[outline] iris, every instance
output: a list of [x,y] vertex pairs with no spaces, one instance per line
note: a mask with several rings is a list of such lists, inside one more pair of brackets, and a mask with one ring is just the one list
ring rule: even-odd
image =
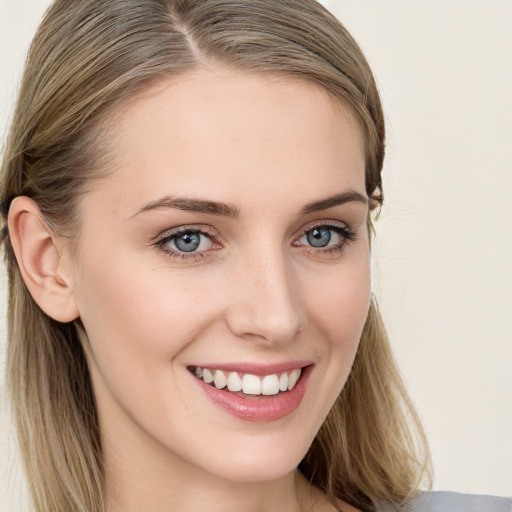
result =
[[314,247],[324,247],[328,245],[331,239],[331,229],[324,227],[320,228],[315,228],[310,230],[307,234],[307,240],[310,245]]
[[175,244],[177,248],[181,251],[186,252],[190,252],[194,251],[199,247],[200,243],[200,234],[193,232],[187,232],[182,234],[175,238]]

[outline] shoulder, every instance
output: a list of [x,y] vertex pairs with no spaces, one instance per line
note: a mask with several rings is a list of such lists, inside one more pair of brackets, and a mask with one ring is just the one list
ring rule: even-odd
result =
[[[405,512],[512,512],[512,498],[508,498],[484,495],[464,494],[454,492],[442,491],[435,491],[433,492],[421,492],[411,501],[407,507],[398,509]],[[378,512],[395,512],[397,508],[388,505],[378,509]]]

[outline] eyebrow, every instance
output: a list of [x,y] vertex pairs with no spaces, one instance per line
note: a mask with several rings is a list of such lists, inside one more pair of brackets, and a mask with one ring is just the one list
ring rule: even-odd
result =
[[[232,218],[238,218],[240,213],[239,208],[232,204],[199,199],[172,197],[174,196],[166,196],[141,207],[130,219],[144,212],[157,209],[170,208],[178,209],[184,211],[189,211],[210,214]],[[366,205],[370,204],[367,197],[354,190],[348,190],[323,199],[309,203],[300,210],[299,214],[304,215],[341,205],[350,202],[357,202]]]
[[181,198],[170,196],[166,196],[144,206],[135,213],[131,218],[135,217],[141,213],[152,210],[166,208],[172,208],[182,210],[223,216],[233,218],[237,218],[239,215],[239,209],[235,206],[230,204],[199,199],[185,198]]
[[304,215],[334,207],[350,202],[356,202],[361,203],[367,206],[369,205],[369,201],[368,197],[354,190],[348,190],[341,193],[336,194],[325,199],[319,200],[308,204],[301,209],[300,214]]

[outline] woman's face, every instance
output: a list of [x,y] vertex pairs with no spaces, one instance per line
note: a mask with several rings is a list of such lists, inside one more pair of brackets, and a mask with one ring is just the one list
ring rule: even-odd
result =
[[83,339],[91,371],[107,460],[163,469],[177,463],[183,472],[201,471],[235,481],[266,480],[286,475],[299,464],[346,381],[353,361],[368,310],[370,291],[369,254],[363,144],[355,120],[318,86],[292,79],[262,77],[219,69],[199,72],[169,82],[132,102],[121,114],[110,142],[115,150],[110,174],[82,197],[78,259],[74,267],[74,294],[87,335]]

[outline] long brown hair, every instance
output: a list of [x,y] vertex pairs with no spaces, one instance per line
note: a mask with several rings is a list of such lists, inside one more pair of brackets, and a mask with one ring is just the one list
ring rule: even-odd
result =
[[[57,323],[42,312],[27,291],[14,256],[6,224],[11,201],[21,194],[35,199],[50,227],[70,237],[78,230],[77,203],[90,181],[107,173],[109,123],[116,108],[156,82],[183,74],[206,65],[219,65],[253,73],[286,75],[318,84],[352,111],[364,136],[366,151],[366,192],[377,202],[382,202],[381,174],[384,156],[384,119],[374,77],[359,47],[338,20],[314,0],[56,0],[49,9],[33,41],[27,61],[17,105],[3,157],[1,194],[2,236],[5,247],[9,284],[7,379],[22,453],[36,512],[103,512],[105,508],[103,462],[97,414],[87,364],[78,336],[79,325]],[[417,487],[428,461],[423,431],[399,376],[377,308],[373,299],[356,358],[348,381],[299,467],[303,474],[334,501],[339,498],[369,512],[380,502],[402,503]]]

